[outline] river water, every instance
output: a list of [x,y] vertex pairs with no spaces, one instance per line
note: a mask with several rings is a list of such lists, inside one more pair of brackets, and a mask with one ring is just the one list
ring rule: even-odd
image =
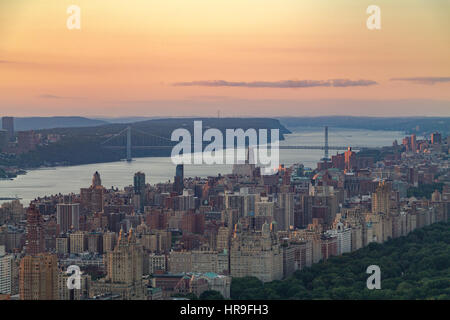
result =
[[[175,174],[175,166],[172,162],[170,157],[150,157],[148,158],[137,158],[130,162],[123,161],[106,163],[50,168],[31,170],[25,175],[21,175],[13,180],[0,180],[0,197],[17,197],[22,198],[21,202],[27,205],[34,197],[56,194],[78,193],[80,188],[90,186],[93,172],[98,171],[101,176],[103,186],[108,188],[112,186],[122,188],[132,184],[134,173],[141,171],[145,173],[147,182],[154,183],[172,181]],[[371,147],[390,146],[395,139],[400,142],[404,135],[401,131],[379,131],[329,128],[329,145],[354,145]],[[281,141],[279,145],[324,145],[324,139],[323,128],[312,128],[290,128],[293,133],[285,136],[286,141]],[[288,166],[295,163],[302,163],[307,167],[315,168],[317,163],[323,156],[323,150],[282,150],[280,152],[280,163]],[[184,171],[185,177],[203,177],[231,173],[232,165],[185,165]],[[330,157],[337,152],[330,151]]]

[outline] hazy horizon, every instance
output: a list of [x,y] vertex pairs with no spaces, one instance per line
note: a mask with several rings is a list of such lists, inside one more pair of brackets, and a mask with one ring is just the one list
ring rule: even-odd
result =
[[[50,117],[65,116],[74,117],[78,116],[90,118],[168,118],[181,117],[185,118],[192,117],[270,117],[274,118],[285,117],[311,117],[334,116],[375,117],[450,117],[450,101],[422,100],[375,101],[361,100],[347,100],[325,101],[321,100],[311,101],[288,101],[244,100],[230,103],[235,106],[239,102],[239,108],[248,107],[249,111],[233,112],[228,110],[226,103],[207,103],[195,101],[172,101],[136,102],[137,105],[149,105],[152,112],[141,111],[142,106],[135,107],[125,104],[116,108],[110,108],[108,113],[97,113],[93,107],[91,112],[77,112],[72,109],[68,110],[62,109],[53,111],[44,107],[34,110],[25,106],[26,111],[18,112],[16,108],[10,110],[2,111],[2,116],[26,117]],[[269,108],[274,107],[278,112],[263,112],[260,107]],[[202,110],[194,114],[193,105]],[[259,110],[257,116],[251,109]],[[300,106],[302,110],[295,110]]]

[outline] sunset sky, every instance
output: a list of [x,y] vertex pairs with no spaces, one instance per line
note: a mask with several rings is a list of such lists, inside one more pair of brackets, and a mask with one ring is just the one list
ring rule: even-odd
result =
[[[350,115],[405,116],[411,115],[450,116],[450,0],[320,0],[5,0],[0,0],[0,115],[25,116],[76,115],[97,117],[140,116],[216,116],[219,109],[222,116],[289,116],[346,114]],[[81,7],[81,30],[70,30],[66,27],[67,9],[72,3]],[[381,30],[367,30],[367,7],[373,3],[381,7]]]

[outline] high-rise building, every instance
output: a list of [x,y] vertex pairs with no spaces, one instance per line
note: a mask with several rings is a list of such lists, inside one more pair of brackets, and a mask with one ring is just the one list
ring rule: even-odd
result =
[[144,213],[145,199],[146,198],[145,191],[145,185],[146,187],[145,178],[145,174],[141,172],[137,172],[134,176],[134,193],[135,197],[137,200],[138,211],[142,213],[143,211]]
[[184,185],[184,165],[182,164],[178,164],[176,167],[176,174],[174,178],[174,191],[181,195],[183,193]]
[[216,241],[216,250],[219,252],[223,252],[224,250],[229,251],[230,245],[230,239],[231,237],[230,228],[225,227],[221,226],[218,231]]
[[290,244],[287,238],[282,239],[283,246],[282,244],[283,262],[283,278],[287,278],[288,277],[294,273],[296,269],[296,262],[295,260],[297,251],[299,246],[294,243]]
[[372,213],[383,213],[388,215],[390,212],[390,195],[391,189],[389,184],[385,181],[381,181],[376,189],[376,190],[372,195]]
[[193,250],[191,251],[171,251],[168,259],[169,267],[169,271],[172,273],[182,273],[193,272],[204,273],[229,274],[229,264],[228,251],[221,252],[205,250]]
[[82,300],[88,298],[88,291],[90,280],[90,275],[81,272],[80,277],[80,289],[76,288],[72,290],[68,288],[67,283],[70,276],[65,270],[60,270],[58,273],[58,300]]
[[14,141],[14,118],[12,117],[3,117],[2,120],[2,129],[7,131],[8,140],[10,141]]
[[243,162],[238,160],[236,164],[233,165],[232,172],[233,175],[242,176],[252,177],[254,175],[255,169],[255,165],[254,150],[249,145],[247,148],[246,154],[246,158],[244,164]]
[[274,215],[274,204],[276,203],[267,200],[267,198],[261,198],[261,201],[255,203],[255,216],[273,217]]
[[11,294],[12,292],[13,260],[13,256],[11,255],[7,255],[5,251],[5,246],[1,245],[0,246],[0,294]]
[[313,245],[312,241],[297,240],[291,242],[290,245],[295,247],[294,266],[295,270],[301,270],[312,265],[313,254],[312,249],[313,251]]
[[135,194],[142,194],[145,190],[145,174],[141,172],[137,172],[134,176],[134,190]]
[[96,171],[93,176],[91,186],[88,188],[80,188],[81,207],[89,212],[102,212],[104,207],[104,189],[102,185],[101,186],[101,181],[100,174]]
[[95,295],[99,293],[106,292],[114,294],[119,294],[123,299],[127,300],[131,299],[133,300],[146,299],[146,294],[142,280],[143,272],[143,250],[142,245],[138,244],[133,229],[129,230],[128,237],[121,228],[116,246],[113,251],[106,252],[107,277],[92,283],[90,295]]
[[91,187],[93,188],[97,187],[101,187],[102,185],[100,175],[98,172],[99,171],[96,171],[93,176],[92,181]]
[[86,251],[86,246],[87,240],[86,233],[82,231],[77,231],[77,232],[70,234],[70,253],[78,254],[82,253]]
[[338,251],[337,236],[332,236],[329,234],[323,234],[320,239],[322,241],[320,242],[321,248],[321,254],[322,258],[325,262],[327,260],[332,256],[338,255]]
[[256,230],[244,230],[239,222],[235,227],[234,235],[231,241],[230,260],[230,273],[232,277],[237,277],[254,276],[264,282],[276,280],[281,280],[283,276],[283,252],[275,234],[272,230],[268,223],[264,223],[260,231]]
[[74,230],[75,231],[79,230],[79,203],[73,203],[67,204],[57,204],[57,223],[60,229],[59,229],[61,233],[65,233],[70,230]]
[[159,255],[153,253],[149,255],[149,268],[148,273],[151,274],[155,273],[157,271],[161,271],[165,272],[167,269],[167,258],[165,254]]
[[50,254],[44,253],[33,256],[28,255],[23,258],[20,263],[19,280],[19,292],[21,300],[58,300],[58,275],[57,256]]
[[132,228],[130,230],[127,238],[122,229],[119,235],[118,242],[114,250],[107,253],[107,278],[113,282],[124,283],[137,283],[142,281],[142,261],[143,255],[142,246],[136,242],[136,237]]
[[195,208],[195,200],[193,195],[188,193],[186,189],[183,193],[183,195],[178,195],[180,196],[173,197],[173,209],[176,210],[183,211],[193,209]]
[[337,153],[337,154],[332,156],[331,158],[332,166],[333,168],[337,168],[343,170],[345,169],[345,154],[341,154]]
[[160,209],[150,209],[146,215],[146,223],[150,229],[157,229],[161,230],[162,229],[166,229],[168,225],[168,220],[167,214],[165,214],[164,210]]
[[161,253],[165,253],[170,251],[172,242],[171,233],[170,231],[160,230],[154,230],[150,233],[145,233],[141,235],[140,242],[145,250],[152,252]]
[[294,194],[289,192],[283,192],[278,195],[279,205],[280,208],[282,208],[282,217],[281,221],[276,221],[278,222],[278,226],[280,230],[289,230],[290,226],[294,226]]
[[104,233],[103,234],[103,252],[107,253],[106,252],[114,250],[116,243],[116,233],[114,232],[106,232]]
[[369,243],[374,241],[380,243],[387,241],[390,238],[392,238],[393,232],[392,234],[393,228],[393,217],[389,214],[384,213],[375,211],[367,215],[366,218],[367,222],[366,243]]
[[61,255],[68,254],[70,246],[69,245],[69,239],[66,235],[56,238],[56,253]]
[[200,213],[193,213],[189,212],[185,214],[184,214],[181,221],[182,229],[183,233],[187,233],[185,234],[192,233],[202,234],[204,233],[205,221],[205,215]]
[[29,208],[27,210],[27,215],[26,238],[26,254],[31,255],[36,255],[45,252],[44,234],[43,227],[43,221],[41,215],[38,210],[34,204],[30,204]]
[[351,252],[352,246],[352,231],[350,228],[343,226],[345,225],[341,222],[337,223],[337,224],[335,229],[328,230],[328,234],[332,236],[336,236],[337,238],[337,255],[341,255],[345,253]]
[[239,217],[243,215],[244,209],[244,196],[240,194],[230,193],[232,192],[229,192],[225,193],[225,208],[228,209],[235,209],[238,211],[238,215]]
[[9,134],[7,130],[0,129],[0,152],[3,152],[6,148],[8,144],[9,138]]
[[101,233],[99,232],[90,232],[87,236],[87,248],[88,252],[93,253],[102,254],[103,252],[103,238]]
[[347,171],[351,171],[355,169],[357,160],[356,157],[356,153],[352,151],[351,147],[348,147],[348,149],[345,153],[345,168]]
[[417,135],[413,134],[411,136],[410,142],[411,140],[411,146],[412,152],[416,152],[417,148],[417,145],[416,136]]
[[442,137],[440,133],[436,132],[431,134],[431,143],[434,144],[440,144],[442,141]]
[[23,220],[26,218],[25,211],[22,204],[21,204],[19,200],[14,200],[10,202],[6,202],[2,204],[0,210],[3,214],[2,218],[0,215],[0,224],[4,224],[8,220],[14,224],[19,224],[21,220]]
[[256,202],[262,201],[259,193],[257,194],[251,194],[245,193],[247,192],[242,190],[245,188],[241,188],[241,190],[240,194],[243,195],[244,199],[243,198],[244,203],[243,212],[243,216],[249,216],[254,215],[255,211],[255,206]]

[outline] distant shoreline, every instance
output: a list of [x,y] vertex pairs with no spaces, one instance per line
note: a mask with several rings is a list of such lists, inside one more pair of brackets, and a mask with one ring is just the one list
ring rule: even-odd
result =
[[[24,172],[20,174],[25,175],[27,171],[42,170],[55,170],[58,168],[70,167],[79,166],[86,166],[96,164],[105,164],[123,161],[125,161],[124,157],[123,159],[114,159],[103,161],[94,161],[86,163],[57,163],[48,165],[44,165],[36,167],[25,167],[21,170]],[[311,126],[286,127],[286,128],[292,132],[285,134],[285,136],[302,132],[302,127],[308,131],[312,130],[317,131],[322,131],[323,127],[315,125]],[[337,127],[332,127],[340,130],[369,131],[381,131],[400,132],[403,134],[407,134],[400,130],[385,130],[381,129],[377,130],[357,128]],[[149,158],[165,158],[171,155],[135,155],[132,159]],[[0,180],[14,180],[20,175],[18,174],[14,177],[4,178],[0,178]],[[367,148],[370,149],[375,149],[389,146],[378,146],[380,147]]]

